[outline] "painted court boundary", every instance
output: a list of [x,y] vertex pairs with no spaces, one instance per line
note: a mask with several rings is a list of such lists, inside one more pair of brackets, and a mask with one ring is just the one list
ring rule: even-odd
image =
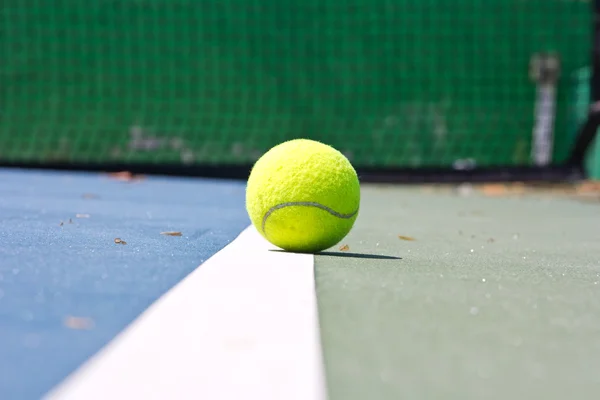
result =
[[46,399],[103,399],[135,399],[288,400],[326,400],[326,393],[319,333],[314,274],[314,259],[312,255],[279,253],[250,226],[235,240],[203,264],[145,311],[141,316],[87,363],[47,395]]

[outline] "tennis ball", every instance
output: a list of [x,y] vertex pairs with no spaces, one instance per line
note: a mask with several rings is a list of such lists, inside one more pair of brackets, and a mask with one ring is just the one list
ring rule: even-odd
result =
[[359,180],[355,170],[348,159],[340,152],[332,147],[316,141],[305,139],[294,139],[277,145],[269,150],[254,164],[247,182],[246,195],[246,208],[253,225],[270,243],[286,251],[304,253],[316,253],[329,248],[340,242],[351,230],[358,215],[360,199],[360,189]]

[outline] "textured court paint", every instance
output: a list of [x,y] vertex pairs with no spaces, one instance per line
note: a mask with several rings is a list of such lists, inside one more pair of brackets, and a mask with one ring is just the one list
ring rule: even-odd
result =
[[[338,253],[316,256],[316,276],[325,363],[331,400],[461,399],[495,399],[596,400],[600,389],[600,204],[545,197],[521,199],[423,193],[419,190],[364,186],[360,220],[345,241],[353,254]],[[413,236],[415,241],[401,241],[397,235]],[[394,256],[402,259],[375,258],[376,256]]]
[[48,395],[48,400],[165,399],[258,400],[325,400],[315,294],[313,256],[278,252],[252,227],[245,230],[237,239],[214,256],[154,304],[124,332],[80,370]]
[[313,207],[321,209],[329,213],[333,216],[344,219],[348,219],[351,218],[357,214],[358,210],[348,214],[343,214],[336,211],[326,206],[316,202],[285,202],[277,205],[269,209],[265,214],[263,218],[261,228],[264,233],[265,231],[265,226],[267,221],[269,217],[273,212],[283,208],[290,207],[298,206],[305,207]]
[[[160,296],[239,234],[249,223],[244,207],[244,185],[240,183],[194,180],[152,179],[136,183],[121,183],[96,175],[0,171],[0,399],[36,399],[64,378],[111,339]],[[76,330],[65,327],[62,320],[68,316],[91,318],[95,322],[92,330]],[[182,237],[162,236],[162,231],[182,231]],[[126,241],[128,245],[116,245],[113,241],[116,236]],[[99,197],[86,199],[82,198],[86,192]],[[89,214],[89,218],[75,218],[78,213]]]

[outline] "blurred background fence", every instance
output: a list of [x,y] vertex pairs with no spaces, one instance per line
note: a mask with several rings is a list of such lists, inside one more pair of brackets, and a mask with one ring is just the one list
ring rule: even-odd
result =
[[585,109],[586,70],[591,49],[591,14],[589,1],[569,0],[203,0],[4,0],[0,12],[0,160],[7,162],[141,163],[194,165],[249,164],[273,144],[299,136],[322,140],[340,149],[359,167],[455,167],[461,163],[484,166],[531,165],[538,93],[530,72],[532,56],[539,53],[556,53],[560,62],[553,117],[552,164],[565,159]]

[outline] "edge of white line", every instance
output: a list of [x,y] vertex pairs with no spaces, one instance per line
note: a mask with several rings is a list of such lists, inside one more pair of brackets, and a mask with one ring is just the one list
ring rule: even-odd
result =
[[45,397],[58,400],[83,399],[182,399],[311,400],[325,400],[327,396],[322,361],[314,277],[314,256],[307,254],[292,254],[268,250],[275,249],[252,227],[248,227],[235,240],[213,256],[158,300],[110,343]]

